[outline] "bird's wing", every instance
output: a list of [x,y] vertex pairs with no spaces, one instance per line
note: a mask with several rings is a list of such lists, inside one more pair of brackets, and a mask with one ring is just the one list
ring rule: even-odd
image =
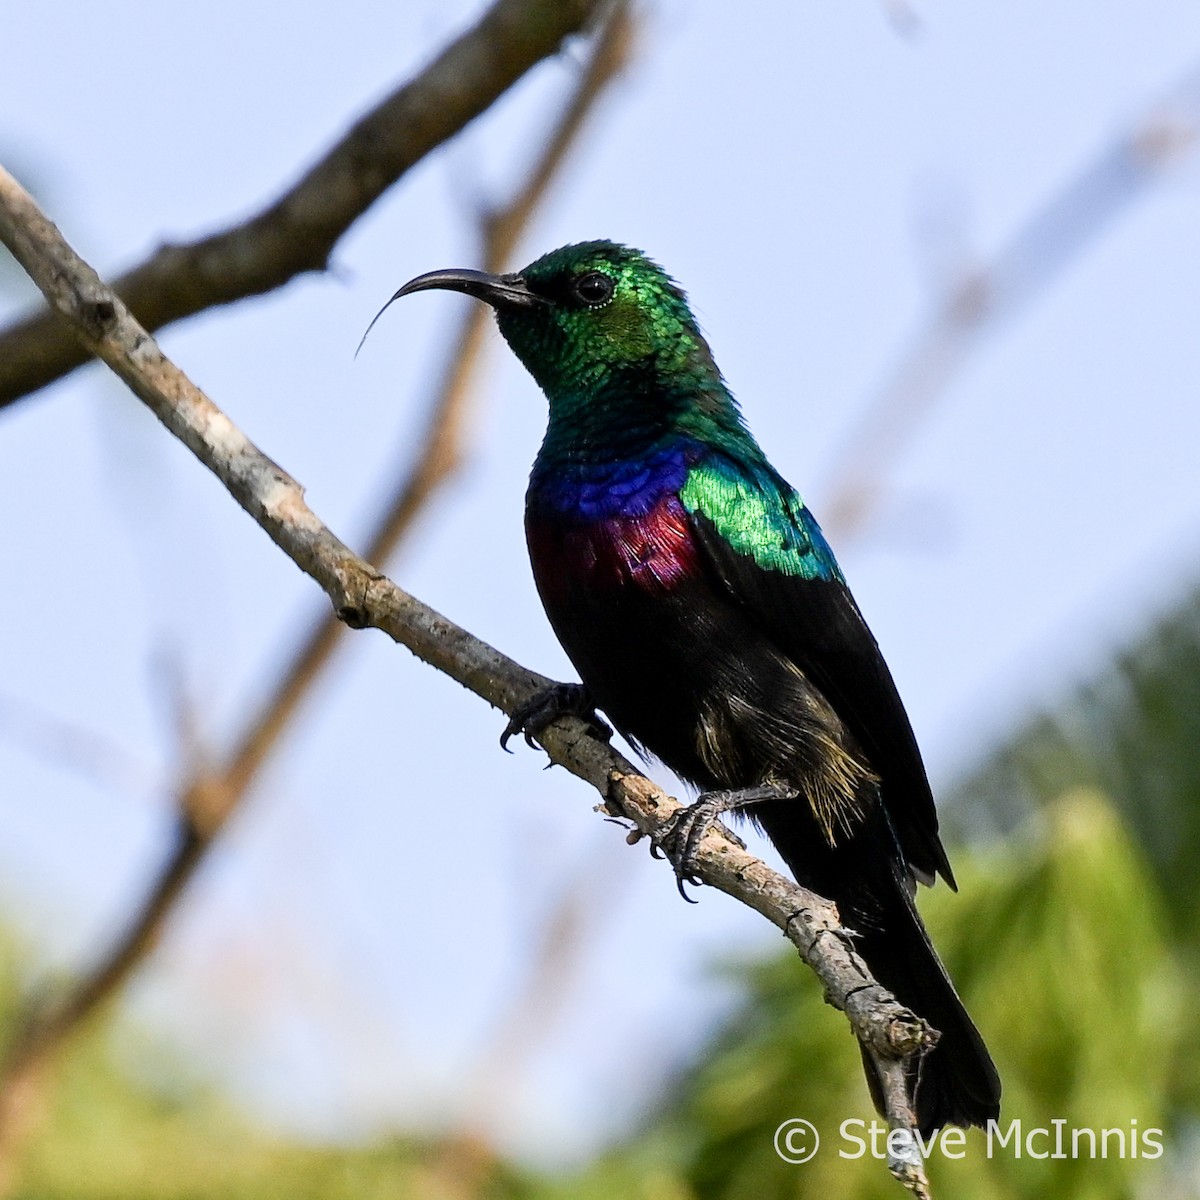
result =
[[954,887],[953,875],[939,838],[936,810],[915,736],[888,667],[849,590],[821,530],[798,494],[768,467],[746,468],[721,455],[712,455],[693,466],[680,496],[713,576],[754,621],[822,693],[857,740],[880,778],[882,799],[910,866],[929,882],[939,873]]

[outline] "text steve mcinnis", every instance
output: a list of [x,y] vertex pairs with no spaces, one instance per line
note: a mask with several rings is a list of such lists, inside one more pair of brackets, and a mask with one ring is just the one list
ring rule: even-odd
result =
[[[1034,1159],[1134,1158],[1157,1159],[1163,1155],[1163,1129],[1155,1127],[1140,1127],[1137,1119],[1130,1119],[1126,1124],[1098,1129],[1073,1125],[1065,1118],[1052,1118],[1046,1124],[1028,1125],[1018,1118],[1005,1124],[991,1119],[984,1128],[985,1151],[988,1158],[1003,1154]],[[900,1149],[891,1142],[899,1132],[909,1139],[909,1132],[893,1130],[878,1120],[847,1119],[838,1127],[843,1143],[838,1152],[840,1157],[854,1159],[869,1155],[883,1160]],[[955,1159],[966,1157],[974,1143],[963,1129],[945,1128],[926,1137],[917,1134],[916,1139],[923,1156],[939,1155]]]

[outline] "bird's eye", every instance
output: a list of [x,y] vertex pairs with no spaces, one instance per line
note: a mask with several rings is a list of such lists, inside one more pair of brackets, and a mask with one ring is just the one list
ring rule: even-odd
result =
[[615,289],[614,281],[607,275],[601,272],[595,271],[585,274],[575,281],[573,289],[575,295],[581,302],[590,307],[597,307],[609,302]]

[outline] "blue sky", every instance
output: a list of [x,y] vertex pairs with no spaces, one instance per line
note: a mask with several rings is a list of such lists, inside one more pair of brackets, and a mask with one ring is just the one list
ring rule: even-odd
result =
[[[134,1005],[273,1118],[322,1134],[475,1117],[508,1146],[551,1159],[586,1147],[622,1121],[727,998],[709,964],[777,944],[765,923],[718,895],[684,907],[667,872],[589,812],[594,797],[532,753],[499,754],[499,715],[374,634],[355,635],[197,884],[158,958],[133,989]],[[567,241],[607,236],[643,247],[682,281],[759,439],[820,516],[838,456],[955,269],[989,256],[1181,78],[1200,56],[1200,10],[1181,1],[1078,6],[917,4],[921,33],[902,37],[874,3],[751,2],[733,9],[663,0],[647,11],[640,53],[525,242],[521,262]],[[1050,701],[1195,580],[1200,547],[1197,166],[1186,157],[1080,252],[1037,300],[987,339],[894,463],[882,507],[865,533],[836,549],[895,672],[936,781],[945,783],[1035,704]],[[174,748],[164,671],[181,676],[208,743],[220,750],[322,598],[119,384],[94,367],[0,415],[0,498],[7,583],[0,585],[0,903],[51,963],[78,964],[115,930],[166,847]],[[203,234],[251,211],[293,178],[358,113],[421,63],[480,8],[468,3],[300,5],[212,3],[193,11],[121,0],[107,7],[19,5],[5,17],[10,56],[0,77],[0,158],[28,178],[79,252],[110,275],[170,238]],[[383,481],[410,453],[462,299],[423,295],[391,308],[356,361],[353,348],[381,302],[414,273],[476,263],[470,221],[478,198],[504,196],[560,102],[579,60],[571,51],[544,67],[380,201],[338,248],[334,271],[164,331],[162,345],[269,454],[305,484],[313,507],[352,543],[367,526]],[[538,391],[494,335],[469,473],[426,518],[393,573],[403,585],[532,668],[570,678],[532,589],[520,525],[524,480],[545,420]],[[533,1056],[497,1095],[486,1067],[499,1013],[522,979],[542,910],[573,885],[585,910],[579,965]],[[131,764],[120,784],[102,784],[30,749],[12,713],[45,712],[119,746]],[[15,311],[28,292],[6,271],[0,301]],[[487,935],[468,935],[483,906]]]

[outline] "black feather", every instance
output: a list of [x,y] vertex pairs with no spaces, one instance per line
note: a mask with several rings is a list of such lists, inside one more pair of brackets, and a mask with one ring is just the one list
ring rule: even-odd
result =
[[909,866],[928,883],[938,874],[956,891],[954,877],[939,835],[934,801],[912,727],[887,664],[849,589],[841,581],[805,578],[762,568],[751,557],[736,552],[702,513],[690,515],[698,544],[702,547],[712,577],[757,628],[807,676],[834,708],[882,781],[884,804]]

